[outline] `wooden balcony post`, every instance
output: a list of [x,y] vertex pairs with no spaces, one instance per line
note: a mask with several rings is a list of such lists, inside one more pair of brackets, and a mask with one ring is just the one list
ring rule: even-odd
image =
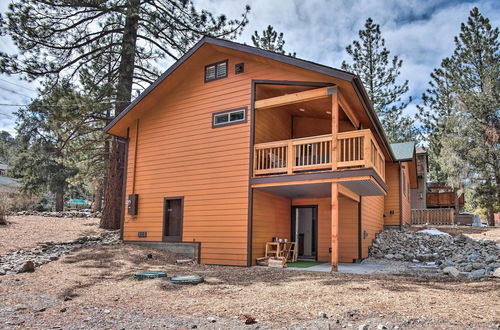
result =
[[294,152],[293,148],[294,148],[292,140],[288,140],[287,147],[287,173],[289,174],[293,174],[294,160]]
[[367,130],[364,135],[363,140],[364,156],[365,168],[371,167],[371,134],[369,130]]
[[332,170],[335,171],[337,170],[338,146],[337,145],[338,141],[339,121],[339,96],[338,98],[339,91],[336,87],[332,92],[331,97],[332,107],[331,111],[332,119],[332,151],[331,155],[332,165]]
[[339,211],[338,206],[339,208],[338,197],[338,183],[332,183],[331,190],[331,252],[332,250],[331,257],[331,272],[338,272],[339,244],[338,240],[339,228]]

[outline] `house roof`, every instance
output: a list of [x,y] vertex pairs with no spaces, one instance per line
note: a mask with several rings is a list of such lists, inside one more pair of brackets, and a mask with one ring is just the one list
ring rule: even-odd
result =
[[394,159],[394,155],[389,145],[387,137],[383,129],[380,121],[373,108],[372,104],[364,87],[360,79],[357,75],[331,67],[319,64],[314,62],[293,57],[231,41],[209,37],[204,37],[176,62],[170,67],[135,99],[103,129],[107,132],[122,118],[129,112],[157,86],[161,83],[182,64],[187,60],[201,47],[206,44],[210,44],[227,48],[267,58],[315,72],[351,82],[363,105],[380,138],[383,142],[383,147]]
[[413,159],[413,157],[415,150],[415,143],[413,142],[405,142],[401,143],[398,143],[390,144],[390,146],[393,152],[396,161],[411,160]]

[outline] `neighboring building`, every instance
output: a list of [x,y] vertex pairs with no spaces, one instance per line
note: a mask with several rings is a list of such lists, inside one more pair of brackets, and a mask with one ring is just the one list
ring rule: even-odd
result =
[[398,226],[410,222],[410,189],[417,185],[414,143],[390,145],[359,78],[350,73],[314,63],[224,40],[203,38],[106,127],[106,132],[127,141],[126,200],[122,229],[123,240],[130,242],[150,242],[168,249],[199,248],[202,263],[246,266],[254,264],[256,258],[264,255],[265,243],[276,237],[299,242],[301,257],[331,262],[334,271],[338,262],[352,262],[366,257],[375,234],[386,226]]
[[411,189],[410,195],[411,197],[411,209],[427,209],[426,203],[427,185],[428,161],[428,157],[425,148],[420,148],[416,148],[417,180],[417,186],[415,189]]
[[457,198],[456,190],[455,190],[444,182],[436,182],[432,183],[427,183],[427,189],[426,202],[427,208],[451,208],[455,209],[458,204],[458,210],[455,210],[455,214],[463,211],[464,203],[464,195],[463,193],[458,196],[458,201],[456,200]]

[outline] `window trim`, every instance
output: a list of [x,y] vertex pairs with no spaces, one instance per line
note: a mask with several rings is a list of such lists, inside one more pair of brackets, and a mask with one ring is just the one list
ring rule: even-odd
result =
[[[248,109],[245,105],[244,107],[240,107],[228,110],[217,112],[212,113],[212,128],[215,128],[229,126],[238,124],[245,123],[248,121]],[[225,123],[217,124],[215,124],[215,117],[222,114],[228,114],[230,120],[230,114],[234,112],[238,112],[239,111],[243,111],[244,117],[243,119],[234,121],[229,121]]]
[[[206,65],[205,64],[204,71],[204,81],[205,83],[221,79],[226,78],[228,77],[228,73],[229,69],[228,64],[228,59]],[[217,77],[217,65],[224,63],[226,64],[226,71],[225,76],[219,77]],[[207,68],[211,66],[215,66],[215,78],[211,79],[207,79]]]

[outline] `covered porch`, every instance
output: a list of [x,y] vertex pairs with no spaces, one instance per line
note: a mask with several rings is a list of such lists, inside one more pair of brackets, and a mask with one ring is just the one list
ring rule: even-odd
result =
[[[333,178],[304,182],[258,183],[252,185],[252,204],[251,259],[254,266],[257,258],[264,257],[266,242],[270,242],[275,237],[292,242],[296,242],[299,260],[308,260],[328,263],[333,271],[337,271],[339,263],[354,263],[366,257],[368,246],[365,241],[367,237],[361,220],[362,196],[367,194],[373,196],[382,196],[386,193],[378,184],[364,177],[356,178]],[[368,185],[373,185],[373,189],[366,189],[368,180]]]

